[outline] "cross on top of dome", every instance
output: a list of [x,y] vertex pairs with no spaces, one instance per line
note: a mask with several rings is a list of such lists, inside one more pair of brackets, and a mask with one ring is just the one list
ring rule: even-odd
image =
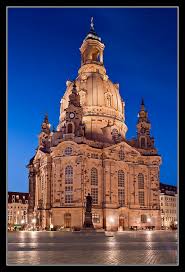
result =
[[91,19],[90,30],[84,41],[88,39],[92,39],[96,40],[101,41],[101,39],[97,34],[95,31],[94,26],[94,19],[92,16]]

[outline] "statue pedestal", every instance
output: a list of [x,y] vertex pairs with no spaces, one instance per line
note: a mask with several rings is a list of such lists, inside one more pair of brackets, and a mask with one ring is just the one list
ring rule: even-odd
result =
[[83,226],[83,229],[91,229],[92,230],[93,229],[94,231],[94,227],[92,221],[92,213],[90,212],[85,212],[85,218]]

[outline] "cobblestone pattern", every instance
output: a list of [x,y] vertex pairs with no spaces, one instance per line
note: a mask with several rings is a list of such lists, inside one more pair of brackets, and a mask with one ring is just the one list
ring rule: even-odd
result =
[[114,237],[107,237],[102,234],[84,234],[76,233],[44,232],[30,232],[10,233],[8,239],[8,264],[22,264],[26,265],[51,264],[72,264],[113,265],[136,264],[169,264],[173,265],[177,264],[177,234],[174,232],[147,231],[143,232],[126,232],[114,234]]

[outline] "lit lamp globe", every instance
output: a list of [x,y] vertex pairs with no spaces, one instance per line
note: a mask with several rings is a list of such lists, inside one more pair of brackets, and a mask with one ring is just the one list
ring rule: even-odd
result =
[[22,218],[21,223],[22,224],[26,223],[25,222]]
[[36,223],[36,219],[34,219],[36,218],[32,219],[32,223],[35,224]]

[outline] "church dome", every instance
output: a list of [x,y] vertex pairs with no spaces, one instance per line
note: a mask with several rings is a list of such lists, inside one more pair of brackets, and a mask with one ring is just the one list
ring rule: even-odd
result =
[[[81,66],[78,72],[78,76],[75,80],[77,90],[80,97],[80,103],[83,109],[83,121],[86,127],[86,136],[91,139],[96,138],[94,139],[104,140],[108,136],[103,135],[103,129],[107,126],[112,129],[116,129],[119,134],[124,138],[127,128],[124,122],[125,121],[124,110],[124,102],[121,97],[119,91],[119,84],[116,84],[111,81],[106,73],[106,70],[103,64],[103,51],[105,46],[101,41],[101,39],[95,39],[94,37],[88,36],[83,42],[80,49],[81,53]],[[58,129],[61,127],[65,119],[65,110],[68,106],[69,98],[73,88],[73,81],[67,81],[66,84],[67,86],[65,94],[61,100],[60,116],[59,120],[60,122]],[[111,137],[109,134],[109,138]]]

